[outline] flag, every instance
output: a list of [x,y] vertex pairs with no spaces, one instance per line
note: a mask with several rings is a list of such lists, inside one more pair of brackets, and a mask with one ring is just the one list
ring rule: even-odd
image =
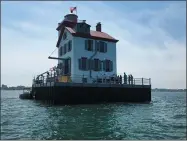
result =
[[73,11],[77,10],[77,7],[70,7],[70,12],[73,13]]

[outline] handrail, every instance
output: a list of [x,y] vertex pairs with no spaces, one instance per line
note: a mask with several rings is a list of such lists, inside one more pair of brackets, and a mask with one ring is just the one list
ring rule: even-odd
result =
[[[34,84],[44,85],[45,82],[47,84],[49,82],[51,86],[51,82],[58,82],[79,83],[90,83],[107,84],[112,84],[129,85],[151,85],[151,79],[149,78],[136,78],[130,79],[127,77],[111,77],[113,76],[107,77],[97,76],[93,78],[90,78],[89,75],[82,75],[82,76],[77,74],[77,75],[75,74],[72,76],[65,75],[67,76],[59,75],[56,74],[58,73],[52,73],[52,71],[49,75],[43,76],[33,80]],[[65,81],[62,81],[58,79],[61,78],[66,78]]]

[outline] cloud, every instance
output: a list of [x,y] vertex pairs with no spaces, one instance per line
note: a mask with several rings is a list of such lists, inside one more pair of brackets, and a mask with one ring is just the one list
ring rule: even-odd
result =
[[[32,77],[34,75],[45,71],[57,63],[55,60],[48,60],[47,57],[55,48],[57,37],[57,31],[55,30],[58,22],[60,22],[68,11],[70,6],[74,5],[78,7],[78,11],[79,19],[86,19],[88,23],[92,26],[93,31],[96,24],[99,20],[102,24],[102,30],[119,39],[117,46],[117,65],[118,73],[124,73],[122,72],[132,73],[136,77],[148,77],[152,78],[152,83],[153,87],[182,88],[186,87],[186,35],[182,33],[187,30],[184,26],[186,23],[185,17],[186,9],[183,5],[185,3],[172,3],[168,2],[165,7],[151,9],[146,7],[138,10],[134,9],[132,3],[126,11],[116,7],[116,2],[102,2],[96,1],[94,2],[53,2],[52,6],[50,2],[38,2],[26,10],[27,14],[29,15],[30,19],[17,20],[16,18],[12,19],[11,24],[2,24],[2,82],[11,85],[17,85],[21,84],[30,86]],[[2,12],[5,18],[8,13]],[[24,78],[19,79],[23,74]],[[180,31],[174,30],[180,28]],[[16,4],[12,6],[16,7]]]

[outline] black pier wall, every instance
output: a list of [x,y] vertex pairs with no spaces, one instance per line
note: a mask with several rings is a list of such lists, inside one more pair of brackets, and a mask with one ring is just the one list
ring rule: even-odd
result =
[[125,87],[94,87],[68,86],[56,86],[48,87],[42,86],[44,87],[34,87],[33,90],[35,93],[35,99],[38,100],[42,100],[53,101],[54,104],[90,104],[106,102],[112,103],[117,102],[139,102],[137,103],[151,102],[151,87],[142,87],[138,88],[132,87],[127,88]]

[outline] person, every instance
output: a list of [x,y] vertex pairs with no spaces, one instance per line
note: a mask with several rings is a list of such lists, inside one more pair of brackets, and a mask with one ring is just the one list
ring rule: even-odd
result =
[[115,83],[115,79],[116,75],[114,74],[113,74],[110,81],[114,84]]
[[57,76],[59,76],[60,75],[59,70],[59,68],[56,69]]
[[128,76],[128,84],[130,84],[130,80],[131,76],[129,74]]
[[56,71],[54,71],[54,81],[57,81],[55,80],[57,76],[56,75]]
[[58,82],[58,77],[55,77],[55,81]]
[[122,84],[122,76],[120,75],[119,79],[120,77],[120,84]]
[[133,86],[133,76],[131,74],[131,83]]
[[117,84],[121,83],[120,82],[120,78],[118,74],[117,79]]
[[125,72],[124,75],[124,84],[127,84],[127,76]]
[[106,83],[106,77],[105,72],[102,76],[103,82],[104,83]]

